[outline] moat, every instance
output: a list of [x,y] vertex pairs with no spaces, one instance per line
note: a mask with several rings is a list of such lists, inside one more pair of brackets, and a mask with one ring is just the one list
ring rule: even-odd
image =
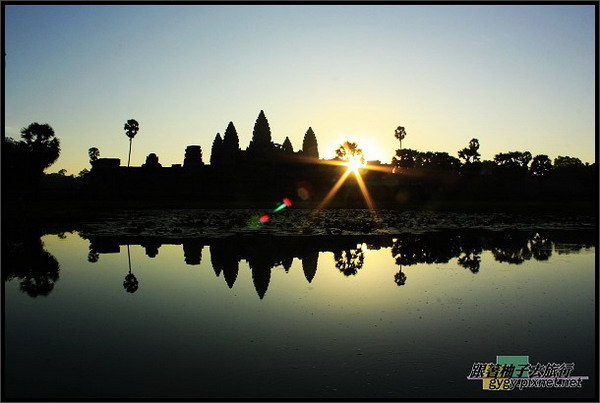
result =
[[[530,362],[574,362],[574,375],[588,376],[581,389],[531,389],[509,392],[518,397],[591,397],[595,388],[595,241],[593,222],[583,217],[522,221],[506,215],[488,215],[486,220],[466,215],[397,214],[395,222],[383,212],[384,222],[396,225],[370,229],[333,226],[335,221],[348,222],[343,214],[368,217],[369,211],[330,211],[322,218],[325,223],[308,236],[290,222],[302,222],[305,212],[290,210],[280,215],[285,222],[237,231],[235,224],[251,211],[214,211],[173,214],[170,219],[139,213],[134,222],[116,219],[83,225],[76,231],[34,235],[23,232],[3,241],[5,317],[5,393],[7,398],[41,399],[200,398],[487,398],[491,392],[482,390],[481,381],[467,381],[473,363],[495,361],[497,355],[529,356]],[[480,221],[480,228],[461,229],[460,223]]]

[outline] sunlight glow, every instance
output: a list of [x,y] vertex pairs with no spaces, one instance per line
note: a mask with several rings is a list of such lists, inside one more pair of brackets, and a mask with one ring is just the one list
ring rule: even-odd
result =
[[345,181],[351,171],[347,170],[338,180],[323,200],[315,210],[315,214],[316,213],[323,209],[335,195],[339,189]]
[[345,165],[347,165],[349,171],[352,171],[357,177],[360,176],[359,169],[365,167],[366,165],[362,156],[351,155]]
[[363,179],[359,173],[356,173],[356,178],[361,192],[367,204],[368,208],[374,212],[376,211],[376,209],[372,199],[368,191],[365,183]]
[[[320,204],[315,210],[315,214],[327,206],[327,205],[335,195],[351,173],[354,173],[360,190],[365,201],[368,207],[373,213],[377,217],[376,207],[369,193],[366,185],[360,173],[360,169],[365,169],[369,170],[370,168],[366,163],[363,155],[362,150],[358,149],[358,153],[349,152],[351,151],[347,147],[346,160],[322,160],[321,163],[325,163],[331,165],[345,166],[348,168],[331,189]],[[377,170],[381,170],[378,166]],[[355,143],[352,144],[356,147]]]

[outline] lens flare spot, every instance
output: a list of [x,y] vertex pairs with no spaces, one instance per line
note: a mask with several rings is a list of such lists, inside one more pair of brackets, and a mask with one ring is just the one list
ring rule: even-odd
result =
[[287,207],[291,207],[292,205],[291,201],[287,198],[285,198],[284,197],[283,202]]
[[270,217],[267,215],[262,215],[259,219],[259,220],[261,223],[265,223],[269,221]]
[[250,217],[247,223],[248,227],[252,229],[256,229],[260,227],[260,219],[258,215],[254,215]]
[[297,193],[301,200],[306,200],[310,198],[310,194],[308,190],[304,187],[300,187],[299,189],[298,187]]

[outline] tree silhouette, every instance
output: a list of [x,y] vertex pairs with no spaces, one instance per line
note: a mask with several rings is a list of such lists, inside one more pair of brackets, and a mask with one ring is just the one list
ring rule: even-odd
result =
[[474,138],[469,142],[469,146],[459,151],[458,150],[458,154],[459,158],[465,160],[465,164],[468,164],[480,160],[480,154],[478,151],[480,146],[478,139]]
[[252,139],[249,145],[248,150],[255,152],[262,152],[269,151],[272,146],[271,133],[269,124],[263,110],[261,110],[257,118],[254,126],[253,135]]
[[289,154],[292,154],[293,152],[293,147],[287,135],[282,145],[282,147],[283,151]]
[[89,170],[85,168],[83,169],[79,172],[79,173],[77,177],[79,178],[83,178],[84,177],[88,174],[89,174]]
[[420,167],[431,169],[440,170],[450,170],[458,168],[460,165],[460,161],[456,158],[452,156],[445,152],[421,152],[417,154],[415,162]]
[[347,161],[356,160],[360,161],[361,165],[365,161],[362,149],[358,147],[358,143],[346,141],[338,147],[335,152],[337,159]]
[[395,131],[394,135],[396,139],[398,139],[400,143],[400,147],[398,148],[402,149],[401,143],[404,138],[405,138],[407,133],[406,132],[404,127],[400,126],[398,126],[395,130]]
[[60,152],[60,141],[55,137],[55,133],[51,126],[47,124],[32,123],[28,127],[21,129],[21,136],[30,159],[29,163],[35,170],[41,174],[44,170],[54,163],[59,156]]
[[220,135],[220,133],[217,133],[213,142],[211,150],[210,163],[212,166],[216,166],[221,164],[222,160],[223,148],[223,141]]
[[580,167],[584,166],[584,165],[580,159],[578,158],[567,156],[558,156],[554,161],[554,167],[557,168]]
[[420,165],[419,159],[421,153],[415,150],[409,149],[397,149],[396,152],[396,156],[392,158],[392,163],[396,169],[399,168],[412,168]]
[[526,173],[528,170],[528,165],[532,158],[531,152],[527,151],[523,152],[513,151],[514,152],[502,153],[495,154],[494,161],[499,167],[504,168],[506,172],[516,173],[517,174]]
[[99,158],[100,154],[100,153],[99,149],[95,147],[91,147],[88,151],[88,155],[90,159],[90,163],[92,166],[94,162]]
[[550,172],[551,172],[553,167],[550,158],[546,155],[541,154],[534,157],[531,163],[530,171],[533,175],[540,178],[546,176]]
[[318,145],[315,133],[310,126],[304,136],[302,147],[302,151],[303,155],[307,157],[312,158],[318,159],[319,157]]
[[532,159],[532,156],[530,152],[528,150],[517,155],[517,160],[521,165],[521,167],[527,169],[529,163]]
[[54,163],[60,154],[60,142],[55,136],[53,129],[47,124],[32,123],[28,127],[21,129],[21,140],[18,141],[8,137],[4,138],[2,149],[2,170],[9,175],[3,175],[3,188],[10,192],[15,191],[23,196],[37,194],[43,176],[44,170]]
[[130,165],[130,161],[132,142],[133,138],[135,137],[139,130],[139,125],[137,121],[133,119],[130,119],[125,123],[124,128],[126,136],[128,137],[130,142],[128,160],[128,168]]

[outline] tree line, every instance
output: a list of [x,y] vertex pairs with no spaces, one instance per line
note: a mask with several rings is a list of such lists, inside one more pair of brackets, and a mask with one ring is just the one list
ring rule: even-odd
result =
[[[490,160],[482,160],[479,150],[480,144],[477,138],[471,139],[465,148],[458,150],[455,157],[446,152],[419,151],[402,147],[402,142],[407,136],[406,128],[398,125],[393,134],[400,144],[391,161],[392,174],[402,178],[404,173],[417,173],[422,177],[434,180],[436,176],[456,175],[474,183],[478,181],[474,178],[490,177],[509,182],[521,178],[534,178],[541,182],[547,181],[549,177],[571,186],[583,177],[587,179],[595,173],[595,164],[584,164],[579,158],[568,156],[559,156],[552,160],[545,154],[533,155],[528,151],[499,152]],[[252,138],[246,150],[241,150],[238,134],[233,122],[229,122],[223,136],[217,133],[212,144],[210,160],[211,174],[223,172],[230,176],[244,172],[244,180],[252,180],[252,175],[259,176],[260,165],[269,165],[270,169],[282,161],[292,161],[299,166],[294,171],[294,178],[304,175],[309,179],[312,170],[301,165],[306,162],[315,162],[319,160],[318,142],[315,133],[311,127],[305,132],[301,150],[295,151],[288,136],[281,145],[273,141],[269,123],[262,109],[255,122]],[[3,167],[10,175],[4,175],[5,187],[9,194],[16,193],[23,195],[36,194],[43,179],[46,183],[57,184],[74,177],[67,177],[65,169],[56,174],[44,175],[44,171],[56,161],[60,154],[60,142],[51,126],[47,124],[33,123],[21,130],[21,140],[5,137],[3,151]],[[336,151],[336,159],[343,160],[354,159],[364,164],[362,151],[356,142],[346,141]],[[185,152],[183,166],[202,166],[202,148],[198,145],[190,145]],[[135,119],[129,119],[123,127],[129,142],[128,166],[130,165],[132,141],[139,131],[140,125]],[[100,158],[100,150],[94,146],[88,149],[88,157],[92,168]],[[141,167],[161,167],[157,154],[151,153]],[[418,188],[426,185],[407,180],[397,186],[411,185],[414,194],[432,192]],[[85,179],[91,171],[83,169],[76,179]],[[278,172],[281,181],[286,181],[288,174]],[[324,171],[315,170],[314,175],[322,176]],[[485,192],[490,193],[489,184],[480,183],[488,188]]]
[[[479,152],[480,144],[478,138],[472,138],[466,147],[457,151],[458,158],[450,155],[446,152],[424,152],[416,150],[399,148],[392,159],[392,164],[395,172],[401,172],[407,169],[423,169],[455,171],[468,174],[486,174],[499,173],[513,177],[527,174],[542,179],[555,170],[562,171],[576,171],[586,167],[590,167],[590,164],[584,164],[579,158],[568,156],[558,156],[552,161],[546,154],[539,154],[533,157],[530,151],[514,151],[497,153],[492,160],[482,160]],[[404,127],[399,126],[395,131],[395,137],[401,141],[406,137],[406,132]]]

